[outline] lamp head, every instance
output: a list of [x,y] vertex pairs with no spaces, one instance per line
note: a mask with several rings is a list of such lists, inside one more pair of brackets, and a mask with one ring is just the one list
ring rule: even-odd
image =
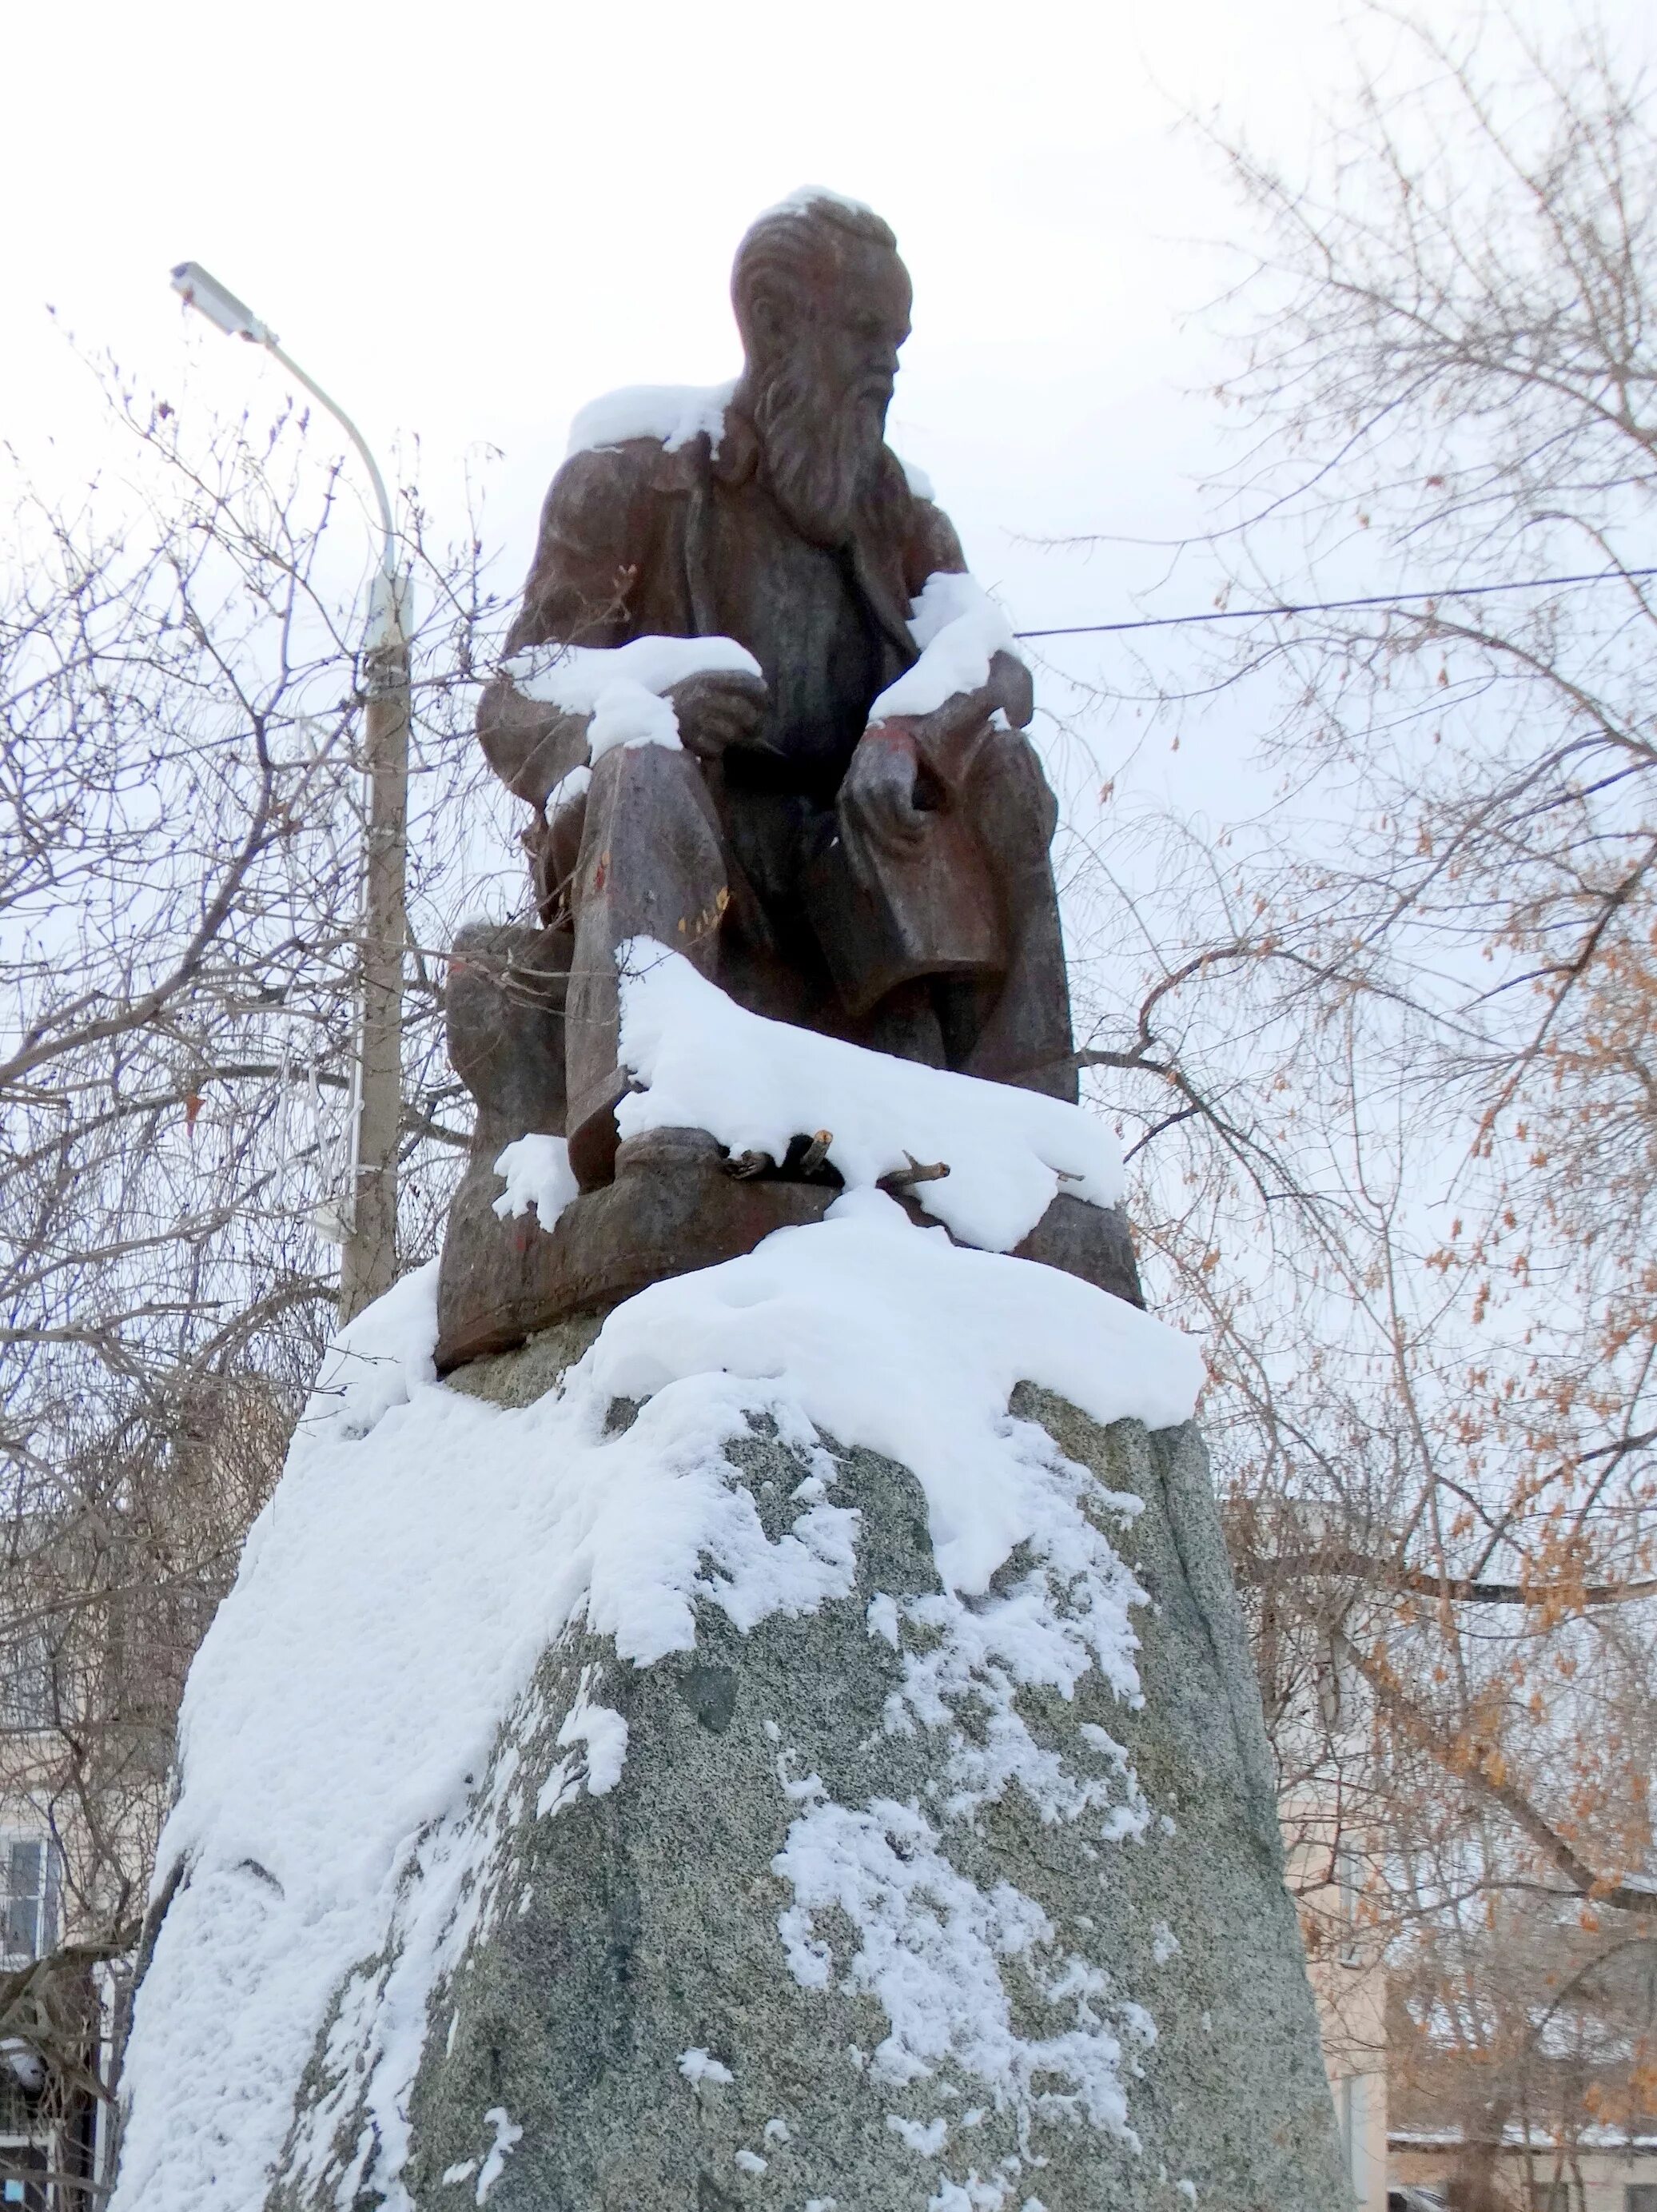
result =
[[225,334],[240,337],[249,342],[274,344],[276,335],[240,300],[197,263],[190,260],[176,265],[171,272],[172,286],[189,305],[196,308]]

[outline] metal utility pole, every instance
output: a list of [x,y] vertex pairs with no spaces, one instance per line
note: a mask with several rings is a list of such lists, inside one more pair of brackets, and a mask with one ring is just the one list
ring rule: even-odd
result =
[[398,1274],[396,1262],[400,1133],[404,963],[407,933],[406,907],[407,803],[410,698],[409,649],[393,604],[388,623],[366,655],[365,762],[370,790],[363,890],[357,1112],[353,1149],[352,1219],[341,1252],[340,1318],[347,1321],[391,1287]]
[[363,653],[367,690],[364,747],[369,793],[359,969],[360,1008],[348,1224],[342,1248],[339,1303],[342,1320],[349,1320],[393,1285],[396,1270],[404,968],[407,938],[406,884],[408,754],[411,711],[409,650],[403,623],[404,592],[398,571],[391,510],[380,471],[355,425],[326,392],[280,347],[275,333],[197,263],[186,261],[172,270],[173,288],[223,332],[263,345],[343,428],[367,469],[378,501],[383,538],[381,570],[376,580]]

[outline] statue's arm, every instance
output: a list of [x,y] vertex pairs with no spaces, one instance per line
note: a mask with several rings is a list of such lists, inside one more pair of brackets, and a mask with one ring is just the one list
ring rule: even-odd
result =
[[[853,852],[864,844],[897,852],[917,848],[926,832],[928,815],[920,802],[920,778],[924,763],[950,789],[958,789],[978,743],[999,713],[1014,728],[1023,728],[1033,714],[1033,690],[1029,672],[1014,653],[998,648],[978,664],[986,671],[982,684],[939,697],[926,683],[911,684],[925,666],[926,656],[876,702],[875,717],[855,749],[838,796],[842,825]],[[930,580],[941,576],[969,578],[961,544],[948,516],[929,500],[916,498],[904,556],[905,582],[912,604],[920,600]],[[968,585],[961,599],[988,607],[976,586]],[[913,702],[901,700],[907,688]]]
[[[991,660],[987,684],[977,692],[959,695],[938,713],[953,720],[973,720],[999,709],[1013,726],[1023,729],[1032,719],[1034,708],[1033,684],[1025,663],[1011,652],[997,652]],[[967,574],[969,570],[957,535],[949,516],[931,500],[918,498],[914,501],[914,525],[906,554],[906,580],[912,599],[919,597],[929,578],[937,574]]]
[[[613,647],[633,635],[629,597],[642,563],[650,557],[652,514],[646,471],[630,447],[574,454],[559,471],[543,503],[537,547],[518,615],[506,641],[505,659],[538,646],[561,643]],[[563,776],[586,758],[588,717],[525,697],[503,673],[487,684],[479,704],[476,734],[491,766],[516,795],[539,807]]]

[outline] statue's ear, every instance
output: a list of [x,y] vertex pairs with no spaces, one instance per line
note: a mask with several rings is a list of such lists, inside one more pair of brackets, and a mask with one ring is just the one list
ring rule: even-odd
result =
[[755,286],[748,303],[750,323],[756,351],[772,358],[786,345],[791,321],[790,303],[774,286],[762,284]]

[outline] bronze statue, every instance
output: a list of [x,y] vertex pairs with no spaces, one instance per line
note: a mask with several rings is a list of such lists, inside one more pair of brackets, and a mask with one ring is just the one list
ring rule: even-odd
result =
[[[527,1128],[565,1134],[581,1190],[601,1193],[616,1173],[618,947],[637,934],[679,948],[732,997],[756,1011],[903,1056],[1075,1099],[1077,1078],[1050,846],[1057,805],[1024,730],[1033,708],[1029,672],[1008,649],[986,656],[974,684],[916,713],[871,711],[920,656],[908,619],[932,578],[965,576],[955,530],[883,441],[900,349],[908,334],[912,287],[889,227],[870,210],[827,194],[802,194],[755,222],[736,253],[731,292],[745,362],[729,397],[690,434],[615,434],[573,453],[552,483],[504,672],[483,692],[477,730],[491,766],[537,813],[528,834],[541,931],[470,929],[458,944],[450,991],[451,1052],[479,1102],[478,1165]],[[553,703],[524,674],[564,647],[613,648],[649,637],[734,639],[763,672],[700,672],[667,690],[681,743],[615,744],[588,763],[590,715]],[[724,1229],[683,1264],[723,1255],[753,1224]],[[640,1242],[637,1218],[610,1208],[603,1233]],[[765,1227],[798,1211],[777,1194]],[[479,1269],[456,1250],[446,1277]]]

